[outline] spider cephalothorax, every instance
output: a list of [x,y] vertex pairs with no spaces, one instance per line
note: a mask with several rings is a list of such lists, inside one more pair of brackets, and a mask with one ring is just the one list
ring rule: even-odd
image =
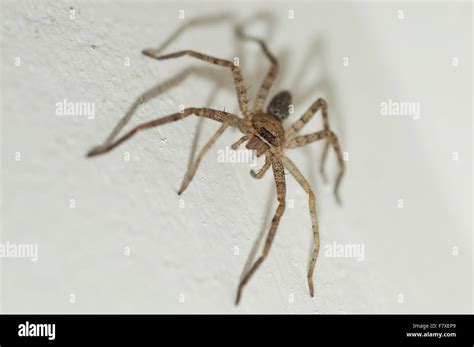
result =
[[280,119],[273,115],[268,113],[258,113],[252,116],[252,125],[257,134],[250,139],[246,146],[247,149],[255,150],[258,157],[263,154],[272,147],[279,147],[283,144],[285,137],[284,130]]
[[272,147],[279,147],[284,143],[285,137],[285,133],[282,122],[289,114],[289,108],[291,104],[291,94],[287,91],[283,91],[274,96],[269,105],[266,113],[257,113],[252,116],[252,125],[257,134],[250,139],[246,146],[247,149],[255,150],[258,158],[260,156]]
[[[158,60],[189,56],[226,68],[233,74],[240,109],[243,117],[230,113],[209,108],[186,108],[180,112],[140,124],[114,141],[115,131],[104,144],[93,148],[88,153],[88,157],[106,153],[142,130],[183,119],[191,115],[208,118],[223,123],[203,148],[185,175],[178,193],[182,193],[190,183],[203,157],[218,138],[229,127],[236,127],[243,133],[242,137],[230,147],[234,150],[246,142],[246,148],[255,150],[258,156],[265,154],[265,162],[258,172],[250,171],[253,178],[261,178],[272,166],[277,194],[278,206],[273,218],[262,253],[249,270],[241,279],[238,288],[236,302],[238,304],[244,287],[267,256],[275,236],[280,219],[284,212],[286,192],[285,169],[294,177],[308,195],[311,221],[314,243],[307,276],[310,295],[314,293],[312,278],[320,246],[318,225],[315,204],[315,195],[313,189],[296,166],[285,154],[285,150],[300,147],[324,138],[325,144],[321,162],[321,172],[324,176],[323,169],[329,146],[332,146],[335,151],[340,168],[336,181],[334,192],[338,201],[338,188],[344,172],[344,164],[337,137],[330,129],[327,114],[327,103],[322,99],[316,100],[299,119],[285,130],[281,122],[288,116],[291,103],[291,94],[286,91],[278,93],[270,102],[265,113],[264,104],[278,71],[278,61],[270,52],[263,40],[243,34],[240,28],[236,31],[240,38],[257,42],[272,64],[258,92],[253,108],[249,108],[247,93],[239,67],[228,60],[221,59],[190,50],[181,51],[164,55],[153,49],[144,50],[143,54]],[[303,127],[321,109],[324,130],[300,136],[296,135]]]

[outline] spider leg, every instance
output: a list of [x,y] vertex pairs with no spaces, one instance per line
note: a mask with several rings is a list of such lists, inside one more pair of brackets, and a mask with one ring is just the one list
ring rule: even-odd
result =
[[269,168],[272,162],[270,156],[266,155],[265,157],[265,161],[261,169],[257,172],[256,172],[252,169],[250,172],[252,176],[253,177],[259,179],[263,177],[263,176]]
[[[320,98],[310,106],[306,112],[302,115],[300,119],[293,123],[291,127],[286,131],[286,138],[288,139],[295,135],[306,123],[310,121],[316,112],[320,109],[322,114],[323,120],[323,125],[325,130],[329,130],[329,124],[327,112],[327,104],[325,100]],[[320,172],[322,176],[324,181],[327,181],[327,177],[325,173],[324,166],[330,142],[327,141],[324,148],[320,166]]]
[[289,158],[282,156],[281,158],[284,165],[292,175],[302,187],[309,196],[309,207],[312,225],[313,236],[314,244],[310,263],[308,271],[307,278],[310,294],[313,298],[314,294],[313,280],[312,280],[314,269],[319,252],[320,246],[320,241],[317,217],[315,205],[315,196],[314,192],[312,188],[308,182],[293,162]]
[[[342,154],[337,137],[331,130],[323,130],[318,132],[296,137],[292,139],[286,141],[285,147],[290,149],[300,147],[324,138],[331,144],[335,151],[339,165],[339,172],[336,181],[334,191],[335,196],[338,203],[340,204],[341,202],[338,192],[341,180],[345,171],[345,167],[343,158]],[[325,159],[327,150],[326,147],[323,153],[323,160]]]
[[324,130],[329,130],[329,125],[327,113],[327,104],[325,100],[320,98],[314,102],[300,118],[296,121],[285,131],[286,137],[288,139],[292,137],[298,133],[313,117],[318,110],[321,109],[321,114],[322,112]]
[[186,173],[185,177],[182,182],[179,190],[177,195],[181,195],[188,186],[193,178],[202,159],[218,138],[226,129],[230,124],[230,123],[227,119],[219,128],[204,146],[199,153],[198,156]]
[[241,297],[243,288],[268,255],[278,227],[280,219],[284,212],[285,208],[286,185],[285,180],[285,176],[283,164],[280,159],[273,159],[272,164],[277,193],[277,197],[279,204],[272,220],[271,226],[267,236],[265,244],[261,255],[254,263],[250,269],[241,280],[239,284],[236,299],[236,305],[238,305]]
[[322,130],[317,132],[295,137],[291,139],[287,139],[284,146],[289,149],[300,147],[313,142],[317,141],[321,139],[327,139],[331,136],[332,132],[333,131],[327,130]]
[[240,145],[251,138],[250,137],[249,135],[244,135],[237,141],[231,145],[231,149],[233,150],[237,150]]
[[254,105],[254,112],[263,112],[264,103],[268,95],[270,89],[275,79],[278,72],[279,66],[278,62],[275,56],[271,53],[266,44],[262,39],[248,35],[243,32],[241,27],[236,28],[236,33],[239,38],[256,42],[260,45],[264,53],[271,62],[271,66],[258,92]]
[[88,157],[106,153],[131,137],[138,132],[142,130],[158,126],[183,119],[193,114],[200,117],[205,117],[224,123],[224,122],[234,124],[240,120],[236,115],[229,113],[208,108],[186,108],[181,112],[170,115],[141,124],[132,129],[114,142],[108,143],[94,147],[87,154]]
[[160,52],[155,49],[146,49],[141,52],[145,55],[158,60],[162,60],[180,57],[185,56],[190,56],[207,62],[216,65],[228,68],[232,71],[238,99],[240,109],[242,112],[245,118],[250,118],[250,115],[248,107],[248,97],[246,91],[245,86],[241,72],[239,67],[229,60],[221,59],[208,55],[191,50],[185,50],[176,52],[169,54],[164,55],[160,55]]

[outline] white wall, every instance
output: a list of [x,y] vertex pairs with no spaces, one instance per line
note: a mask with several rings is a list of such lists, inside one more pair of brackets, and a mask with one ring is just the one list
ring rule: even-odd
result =
[[[264,2],[254,6],[251,2],[174,4],[161,2],[77,1],[2,1],[2,242],[38,244],[39,260],[2,258],[2,312],[472,312],[472,307],[471,130],[472,64],[471,3],[308,3],[292,4]],[[342,187],[343,207],[338,207],[332,194],[332,184],[324,184],[318,173],[322,143],[287,152],[316,189],[322,246],[315,273],[316,298],[309,298],[305,276],[312,237],[306,194],[288,174],[287,199],[295,202],[283,216],[270,256],[246,288],[240,307],[233,306],[236,288],[247,257],[276,207],[271,171],[260,181],[250,177],[248,164],[218,163],[217,151],[239,139],[238,131],[227,131],[203,161],[193,182],[180,198],[176,193],[187,166],[195,135],[200,148],[219,125],[190,119],[144,132],[105,156],[85,159],[87,149],[104,141],[118,122],[145,93],[150,100],[137,107],[127,127],[178,111],[179,105],[206,106],[238,112],[230,72],[188,58],[158,62],[139,54],[143,48],[160,46],[185,22],[177,17],[182,9],[187,19],[229,12],[238,19],[251,18],[247,31],[264,37],[283,65],[272,94],[284,88],[293,92],[296,111],[288,125],[320,96],[329,101],[330,121],[349,157]],[[168,52],[188,48],[230,59],[238,55],[250,93],[255,93],[269,65],[258,48],[250,43],[240,44],[233,36],[229,19],[186,28],[164,50]],[[388,100],[420,102],[421,118],[381,116],[380,103]],[[95,102],[95,118],[55,115],[55,104],[64,100]],[[364,245],[365,260],[328,257],[325,248],[334,243]],[[329,157],[330,178],[337,172],[334,154]],[[319,115],[304,132],[321,129]],[[288,10],[295,10],[295,20],[288,19]],[[349,66],[343,66],[343,57],[349,57]],[[452,66],[453,57],[458,57],[459,66]],[[184,199],[185,207],[179,209],[179,199]],[[405,207],[396,208],[400,198]]]

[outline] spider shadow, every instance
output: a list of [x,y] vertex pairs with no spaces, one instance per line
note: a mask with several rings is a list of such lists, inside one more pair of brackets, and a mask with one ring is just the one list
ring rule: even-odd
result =
[[[105,141],[104,145],[110,144],[127,124],[140,106],[144,104],[175,86],[181,83],[190,75],[195,75],[209,79],[210,77],[216,82],[208,98],[204,104],[205,108],[213,102],[218,90],[225,88],[229,88],[222,75],[212,68],[204,67],[191,67],[184,70],[176,76],[154,86],[139,96],[132,104]],[[195,26],[206,25],[213,23],[225,22],[229,20],[233,21],[233,15],[228,12],[223,12],[214,15],[198,17],[184,23],[176,30],[172,33],[166,41],[161,44],[157,50],[161,52],[173,43],[185,30]],[[199,122],[197,129],[197,133],[194,140],[190,163],[192,162],[199,133],[203,122]]]
[[[213,25],[221,23],[235,22],[235,16],[229,12],[223,12],[214,14],[206,16],[202,16],[191,19],[184,23],[173,32],[166,41],[161,44],[156,50],[160,53],[163,51],[181,36],[185,31],[194,27]],[[203,118],[199,117],[194,136],[188,161],[187,168],[189,169],[194,161],[199,140],[202,130],[204,122]],[[215,81],[208,98],[204,104],[204,107],[210,107],[215,99],[219,90],[224,86],[229,86],[222,81],[221,75],[214,74]],[[207,70],[211,72],[211,69]]]
[[[327,58],[325,52],[325,41],[320,37],[316,37],[308,47],[300,64],[300,67],[288,89],[293,93],[294,97],[293,104],[298,106],[304,103],[315,101],[318,97],[318,91],[325,93],[325,98],[330,106],[329,116],[331,125],[338,129],[339,138],[344,139],[344,130],[343,123],[341,119],[337,101],[338,99],[335,86],[327,72],[328,68]],[[247,259],[240,278],[241,280],[249,270],[252,265],[267,229],[270,223],[272,209],[276,199],[275,190],[273,184],[269,192],[264,214],[264,218],[260,226],[260,230]],[[311,82],[308,86],[303,89],[299,81],[303,80],[305,76],[308,72],[306,67],[315,64],[316,57],[316,64],[319,64],[323,73],[321,77]],[[281,72],[278,76],[285,76],[285,67],[287,67],[289,62],[289,50],[287,49],[276,55],[280,62]],[[310,175],[311,179],[309,181],[315,181],[316,177],[319,173],[314,165],[309,165],[311,170]],[[312,152],[309,147],[303,147],[303,151],[307,157],[310,164],[315,163],[311,157]],[[277,79],[272,89],[281,90],[279,89],[281,79]],[[311,259],[313,248],[311,243],[308,259]],[[294,122],[298,118],[289,119],[287,126]]]
[[[251,249],[247,257],[238,282],[240,282],[248,272],[254,263],[258,251],[267,232],[272,216],[272,207],[274,207],[276,199],[276,193],[273,181],[268,192],[263,214],[263,218],[257,236],[254,241]],[[241,21],[238,25],[244,28],[246,33],[249,33],[248,27],[252,26],[259,22],[263,22],[266,32],[258,36],[268,44],[274,35],[276,26],[276,21],[275,17],[271,12],[261,11]],[[252,71],[249,75],[254,77],[259,76],[255,79],[258,80],[257,88],[259,88],[265,77],[270,66],[270,64],[262,54],[263,59],[259,59],[257,64],[254,64]],[[244,51],[243,45],[248,44],[256,44],[240,39],[236,39],[235,43],[237,48],[237,56],[242,57],[241,61],[241,65],[248,66],[244,55],[239,53]],[[249,103],[253,102],[252,97],[256,92],[247,81],[247,86],[249,86]],[[285,61],[289,54],[288,50],[278,52],[277,57],[283,57]],[[278,75],[272,89],[278,87]]]
[[[143,93],[134,101],[125,114],[117,124],[105,141],[104,145],[110,144],[117,136],[120,132],[128,123],[139,107],[185,81],[189,76],[193,75],[209,79],[209,78],[217,82],[215,88],[220,88],[222,89],[229,88],[220,74],[210,67],[196,67],[192,66],[185,69],[175,76],[154,86]],[[211,103],[215,93],[210,95],[206,103]]]
[[[185,69],[175,76],[154,86],[140,95],[132,104],[106,140],[105,144],[111,143],[128,123],[139,107],[185,81],[188,77],[192,75],[215,81],[211,91],[204,105],[208,107],[212,104],[219,90],[226,89],[233,91],[233,85],[228,84],[223,73],[214,67],[196,67],[192,66]],[[267,231],[271,216],[272,208],[275,202],[275,190],[272,184],[267,201],[261,226],[257,237],[247,258],[240,279],[247,273],[255,259],[258,250]],[[228,13],[196,18],[182,25],[157,49],[161,52],[170,45],[187,29],[194,26],[215,24],[224,21],[230,21],[235,27],[237,22],[234,16]],[[259,12],[237,24],[247,27],[259,21],[263,22],[267,28],[266,33],[260,37],[268,43],[275,32],[275,19],[273,15],[267,12]],[[326,90],[329,102],[334,99],[331,95],[332,87],[326,78],[313,83],[303,94],[296,93],[295,104],[305,101],[315,89],[321,88]],[[321,40],[316,40],[310,47],[300,70],[295,79],[297,82],[307,71],[303,68],[308,65],[314,56],[321,53]],[[188,163],[188,168],[193,164],[197,146],[203,125],[204,119],[199,117]],[[234,35],[235,55],[241,58],[241,65],[247,66],[243,45],[249,42],[239,39]],[[265,59],[260,59],[248,75],[255,76],[260,76],[262,71],[266,74],[269,64]],[[277,57],[281,63],[282,71],[286,65],[290,51],[286,49],[277,53]],[[280,77],[285,73],[279,73],[272,89],[278,89]],[[296,82],[292,85],[300,86]],[[249,92],[249,96],[255,94]]]
[[[308,47],[300,65],[301,67],[297,73],[291,85],[295,91],[295,96],[294,105],[302,105],[307,102],[310,103],[319,98],[321,93],[323,93],[328,104],[328,116],[330,125],[332,129],[337,129],[338,139],[343,145],[345,137],[345,130],[341,115],[336,87],[328,72],[330,67],[328,63],[326,42],[323,37],[318,36],[313,39],[311,44],[306,47]],[[322,72],[321,76],[313,81],[303,89],[300,82],[308,72],[306,67],[311,66],[316,64],[319,65]],[[315,182],[319,173],[315,165],[311,165],[315,161],[311,158],[312,152],[310,146],[306,146],[301,149],[307,157],[310,169],[310,181]],[[330,178],[326,184],[333,183]],[[315,114],[315,119],[319,116]],[[307,128],[311,128],[310,123]],[[317,130],[313,128],[312,132]]]
[[[173,36],[176,37],[184,31],[184,30],[192,25],[204,25],[215,24],[224,20],[235,30],[238,26],[247,27],[259,22],[264,22],[266,29],[265,40],[269,39],[274,31],[275,23],[275,17],[268,12],[260,11],[242,20],[238,20],[234,15],[225,12],[218,15],[212,15],[205,17],[196,18],[185,24],[177,30]],[[238,38],[236,34],[232,36],[233,46],[236,47],[233,56],[235,57],[239,57],[239,65],[248,67],[244,46],[247,42],[244,40]],[[196,154],[197,144],[199,140],[205,119],[200,117],[196,127],[196,135],[193,142],[188,163],[188,169],[192,164]],[[259,60],[257,65],[253,67],[252,72],[247,74],[253,76],[258,75],[259,72],[265,70],[265,61]],[[218,93],[219,85],[215,85],[210,95],[212,97],[207,101],[206,106],[209,106],[213,100],[212,96]],[[249,104],[252,102],[252,86],[247,82],[247,88]],[[168,41],[158,49],[160,50],[165,48],[169,43]],[[231,128],[230,131],[238,131],[234,128]]]
[[[174,32],[168,40],[157,49],[161,52],[183,33],[187,28],[197,25],[204,25],[215,24],[223,19],[230,21],[234,29],[240,26],[247,28],[259,22],[263,23],[266,30],[262,37],[262,39],[268,42],[275,32],[275,19],[274,15],[268,12],[261,11],[245,19],[238,22],[235,17],[226,13],[217,16],[213,15],[194,19],[189,22],[184,24]],[[265,209],[263,221],[256,239],[246,261],[240,277],[242,279],[251,267],[264,236],[271,216],[271,209],[273,205],[273,200],[275,200],[275,190],[272,184]],[[241,66],[249,67],[245,54],[244,45],[250,43],[246,41],[238,38],[235,34],[233,37],[233,43],[236,48],[234,52],[234,56],[239,58]],[[188,163],[188,168],[191,166],[195,158],[197,146],[205,119],[199,117],[196,129],[196,134],[193,141]],[[265,59],[260,59],[253,67],[251,72],[247,71],[243,72],[251,76],[259,76],[259,81],[262,70],[265,74],[270,65]],[[212,103],[217,92],[221,88],[221,84],[215,84],[206,103],[207,107]],[[249,100],[250,103],[255,92],[249,83],[247,83]],[[283,55],[287,56],[290,52],[286,51]],[[260,79],[263,82],[264,75]]]
[[264,217],[260,225],[259,232],[256,238],[248,255],[242,272],[240,276],[240,282],[250,269],[253,264],[258,251],[268,228],[270,224],[270,219],[272,211],[272,208],[276,199],[276,195],[274,185],[272,185],[267,195],[266,203],[264,213]]
[[[184,23],[170,35],[168,39],[157,48],[157,52],[162,52],[181,36],[185,31],[194,27],[213,25],[223,23],[228,24],[229,22],[234,29],[239,25],[248,26],[260,21],[266,23],[267,32],[267,36],[274,32],[273,28],[275,23],[274,16],[266,12],[258,12],[244,20],[239,22],[236,16],[230,12],[222,12],[206,16],[196,17]],[[197,122],[195,134],[191,148],[187,165],[188,169],[191,167],[196,155],[197,145],[200,139],[205,119],[200,117]],[[204,107],[210,107],[223,86],[230,87],[229,90],[233,89],[222,80],[222,74],[214,74],[214,78],[217,82],[213,86],[208,98],[204,104]],[[233,37],[234,45],[235,49],[233,57],[239,57],[242,65],[246,65],[243,44],[243,40],[237,38],[235,34]],[[262,61],[259,66],[255,67],[252,75],[264,69]],[[237,131],[231,127],[230,131]]]
[[[327,44],[323,37],[317,35],[307,47],[306,53],[300,64],[300,70],[296,73],[292,85],[296,92],[294,101],[295,105],[302,105],[305,103],[311,103],[320,97],[319,92],[323,94],[328,104],[328,116],[330,125],[332,129],[337,129],[338,139],[343,145],[345,137],[345,130],[338,101],[339,99],[336,90],[336,86],[330,76],[327,54]],[[320,172],[314,163],[312,147],[306,146],[301,149],[307,159],[308,166],[310,171],[308,181],[317,183]],[[321,76],[313,81],[303,89],[299,81],[303,80],[304,75],[308,73],[307,67],[315,64],[319,64]],[[308,259],[312,259],[313,245],[310,245]],[[328,180],[323,184],[336,184],[328,175]],[[326,161],[327,166],[332,155],[328,153],[328,157]],[[312,128],[308,132],[313,132],[317,129]],[[318,217],[320,222],[324,218]],[[308,128],[312,127],[308,123]],[[322,147],[320,154],[322,157]],[[317,163],[321,163],[318,159]],[[331,147],[329,152],[332,152]]]

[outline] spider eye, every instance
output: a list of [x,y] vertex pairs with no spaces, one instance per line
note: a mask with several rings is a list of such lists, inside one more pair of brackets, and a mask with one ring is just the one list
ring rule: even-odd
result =
[[273,97],[267,109],[267,112],[277,117],[282,120],[288,117],[289,113],[289,108],[291,104],[292,98],[291,94],[287,91],[282,91]]

